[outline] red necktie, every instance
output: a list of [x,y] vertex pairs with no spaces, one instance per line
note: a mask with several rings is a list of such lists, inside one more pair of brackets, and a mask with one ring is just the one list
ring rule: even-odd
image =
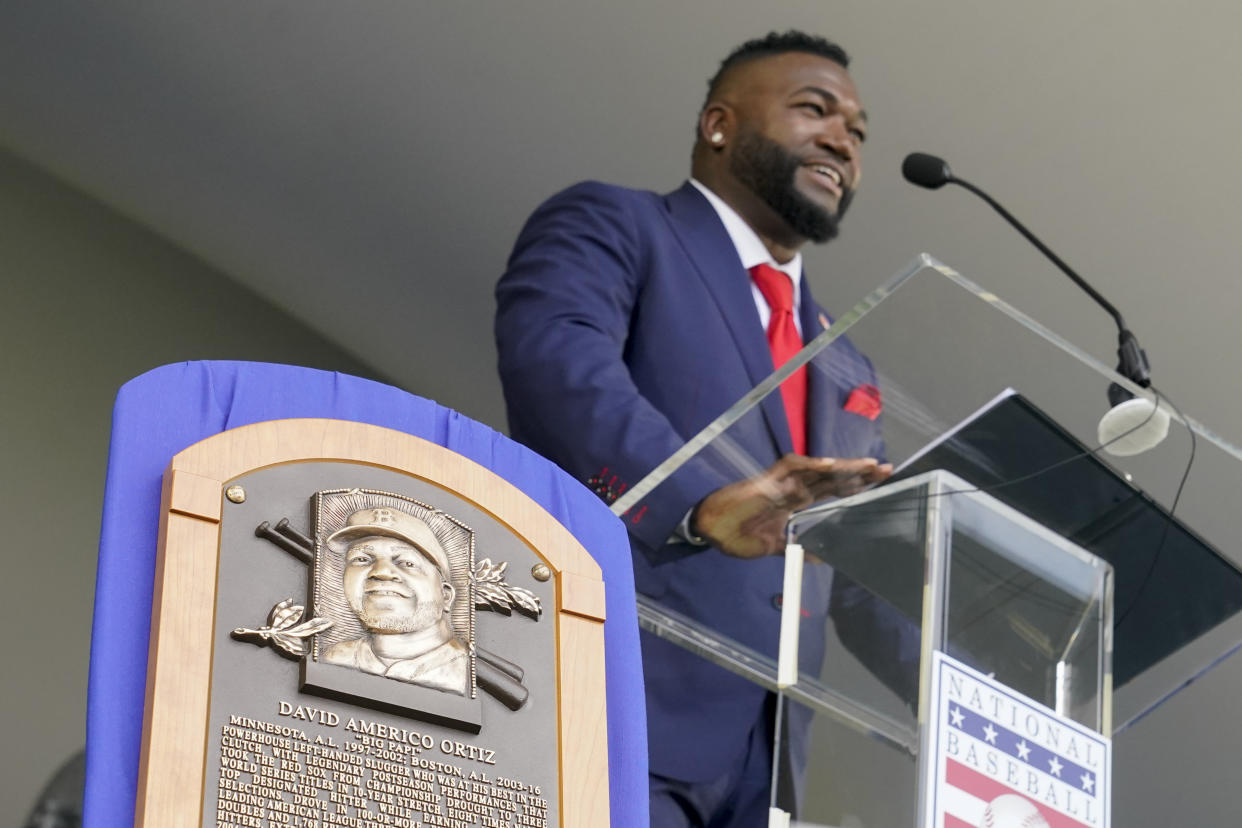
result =
[[[803,344],[793,316],[793,282],[787,274],[767,264],[759,264],[750,269],[751,276],[769,306],[771,313],[767,331],[767,338],[775,367],[780,368],[802,348]],[[805,365],[783,382],[780,388],[795,453],[806,454],[806,422],[807,376]]]

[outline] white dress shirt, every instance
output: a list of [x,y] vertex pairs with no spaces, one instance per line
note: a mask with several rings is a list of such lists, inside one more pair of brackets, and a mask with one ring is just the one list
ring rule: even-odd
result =
[[[782,264],[775,261],[761,239],[738,213],[707,187],[692,177],[689,181],[705,196],[720,218],[737,252],[743,268],[748,271],[756,265],[765,263],[787,274],[793,283],[793,316],[798,332],[802,334],[800,315],[801,296],[802,260],[801,254],[797,253],[789,262]],[[771,314],[769,305],[753,279],[750,284],[752,296],[758,312],[762,328],[766,332]]]

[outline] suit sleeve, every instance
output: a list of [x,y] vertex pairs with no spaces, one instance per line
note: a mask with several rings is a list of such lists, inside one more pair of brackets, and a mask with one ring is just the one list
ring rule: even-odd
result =
[[[599,184],[580,184],[550,199],[532,215],[518,238],[507,269],[497,286],[496,338],[501,378],[512,436],[551,459],[611,502],[684,444],[686,438],[642,395],[626,365],[625,356],[633,320],[644,291],[650,252],[637,214],[636,194]],[[703,460],[692,460],[624,516],[631,534],[658,558],[666,555],[665,544],[686,512],[707,494],[731,481]]]

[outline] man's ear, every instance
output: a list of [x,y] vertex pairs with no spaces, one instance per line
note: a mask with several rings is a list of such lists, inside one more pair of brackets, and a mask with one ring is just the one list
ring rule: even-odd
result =
[[722,148],[728,144],[734,133],[736,121],[732,108],[726,104],[718,102],[711,102],[700,112],[698,129],[699,139],[708,146],[714,148]]
[[451,611],[452,605],[455,598],[455,590],[450,582],[442,580],[442,593],[444,600],[444,613],[448,615]]

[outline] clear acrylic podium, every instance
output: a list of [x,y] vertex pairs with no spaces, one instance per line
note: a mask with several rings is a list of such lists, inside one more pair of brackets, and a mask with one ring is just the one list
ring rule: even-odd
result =
[[[773,601],[782,618],[781,645],[758,651],[647,596],[638,596],[641,626],[777,694],[779,698],[773,805],[798,804],[794,825],[864,828],[914,825],[918,811],[921,707],[930,651],[938,649],[1108,737],[1136,724],[1234,651],[1242,637],[1242,547],[1232,523],[1242,503],[1242,450],[1202,425],[1157,391],[1140,388],[953,269],[924,254],[838,318],[786,366],[769,377],[612,505],[618,515],[661,496],[661,487],[687,462],[731,467],[739,480],[765,468],[730,437],[759,417],[763,400],[801,363],[809,366],[810,380],[848,387],[858,381],[858,369],[845,358],[844,336],[871,359],[881,394],[885,458],[898,465],[1007,388],[1015,388],[1063,431],[1065,447],[989,462],[1005,446],[984,441],[963,448],[977,479],[934,470],[798,513],[789,521],[789,538],[804,554],[786,556],[786,596],[798,584],[831,585],[830,618],[809,617],[791,601]],[[1154,400],[1172,421],[1169,437],[1144,455],[1111,458],[1095,433],[1113,383],[1142,398]],[[827,624],[827,650],[818,668],[797,670],[790,641],[807,639],[808,624]],[[1042,524],[1026,514],[1020,481],[1045,483]],[[789,750],[791,730],[811,729],[807,755]],[[1104,512],[1077,514],[1078,500],[1116,505]],[[1089,497],[1074,497],[1084,475],[1094,481]],[[1160,363],[1156,356],[1152,378],[1160,388]]]
[[[857,713],[860,724],[912,737],[917,727],[918,747],[927,743],[927,682],[932,650],[939,650],[1099,733],[1110,732],[1113,598],[1113,567],[947,471],[934,471],[799,514],[790,523],[791,536],[803,549],[804,567],[831,566],[839,582],[834,586],[832,615],[839,635],[863,666],[905,704],[910,714],[868,725],[865,710]],[[911,760],[903,773],[888,775],[889,792],[880,801],[891,824],[912,824],[918,783],[926,771]],[[800,768],[778,746],[778,771],[795,788],[813,790],[804,778],[816,775],[816,762]],[[826,662],[818,676],[799,676],[795,684],[814,697],[837,685],[837,665]],[[802,812],[814,811],[815,802],[804,791]],[[927,752],[916,749],[911,759],[922,759]]]

